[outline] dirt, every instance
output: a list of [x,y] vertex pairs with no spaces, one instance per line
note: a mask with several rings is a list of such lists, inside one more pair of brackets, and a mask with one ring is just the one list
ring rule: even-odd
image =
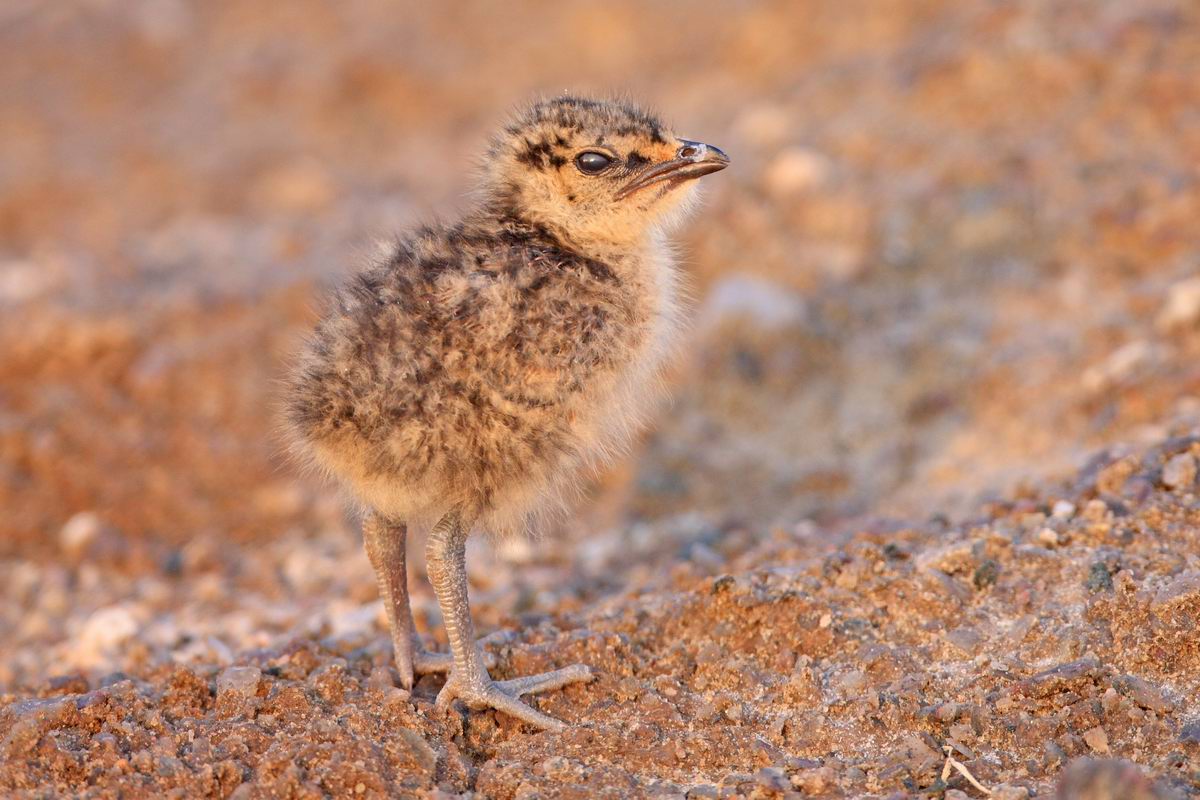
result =
[[[53,6],[17,1],[0,12],[0,431],[0,795],[19,797],[946,797],[990,797],[1161,798],[1200,795],[1200,542],[1200,228],[1200,10],[1191,2],[912,1],[733,4],[703,12],[684,2],[394,8],[366,3],[88,2]],[[424,677],[410,694],[396,687],[382,611],[354,520],[336,491],[292,469],[273,433],[274,382],[310,321],[312,296],[391,232],[457,206],[488,131],[513,103],[562,87],[628,90],[735,157],[680,242],[695,286],[697,329],[674,379],[676,400],[628,462],[597,480],[590,501],[545,540],[473,543],[468,557],[476,616],[500,678],[585,661],[599,677],[533,701],[573,725],[565,734],[537,733],[496,712],[434,711],[439,678]],[[436,605],[416,566],[414,612],[431,645],[444,646]]]

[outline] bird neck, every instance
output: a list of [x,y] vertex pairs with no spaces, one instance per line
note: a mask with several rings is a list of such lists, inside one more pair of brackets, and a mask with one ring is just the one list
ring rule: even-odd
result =
[[555,250],[610,264],[624,260],[629,254],[643,250],[650,244],[650,233],[634,237],[620,237],[600,235],[582,235],[577,231],[570,231],[552,221],[537,219],[514,203],[505,202],[504,198],[493,198],[482,207],[478,215],[480,221],[499,226],[500,236],[511,244]]

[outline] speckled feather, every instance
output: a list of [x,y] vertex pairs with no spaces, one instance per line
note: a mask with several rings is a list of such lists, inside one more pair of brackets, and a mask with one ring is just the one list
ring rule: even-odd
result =
[[[663,223],[684,198],[648,192],[618,206],[611,199],[611,185],[646,162],[670,158],[678,144],[654,117],[622,104],[562,98],[537,104],[518,117],[492,145],[480,205],[456,224],[422,228],[340,289],[305,349],[288,385],[287,424],[300,452],[347,484],[362,502],[387,517],[423,526],[455,507],[490,532],[503,534],[525,529],[532,515],[558,506],[586,472],[626,447],[661,393],[659,373],[680,331],[676,269],[663,240]],[[579,147],[596,144],[614,149],[621,161],[606,183],[580,174],[569,161]]]

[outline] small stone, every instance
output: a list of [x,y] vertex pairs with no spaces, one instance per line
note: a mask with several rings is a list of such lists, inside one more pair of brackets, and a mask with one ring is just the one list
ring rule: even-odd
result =
[[1183,453],[1174,456],[1167,461],[1163,468],[1162,475],[1163,484],[1171,489],[1182,491],[1190,490],[1194,485],[1197,472],[1197,464],[1195,458],[1189,453]]
[[1084,519],[1094,522],[1102,522],[1108,517],[1109,513],[1108,505],[1102,499],[1091,499],[1085,506],[1083,512]]
[[895,760],[899,763],[904,763],[914,772],[921,772],[943,761],[943,755],[928,744],[922,737],[915,734],[910,734],[900,740],[899,748],[895,754]]
[[790,787],[790,783],[783,769],[776,767],[764,767],[755,772],[755,780],[758,785],[767,789],[779,791],[787,791]]
[[1200,572],[1188,569],[1177,575],[1168,583],[1157,591],[1151,602],[1151,608],[1155,613],[1166,614],[1172,610],[1195,601],[1200,595]]
[[1075,504],[1064,500],[1059,500],[1053,506],[1051,516],[1056,519],[1065,520],[1069,520],[1077,511]]
[[1162,333],[1196,324],[1200,319],[1200,275],[1180,281],[1169,288],[1164,306],[1156,318],[1155,325]]
[[947,789],[943,796],[945,800],[969,800],[969,796],[963,791],[956,789]]
[[250,666],[234,666],[223,669],[217,678],[217,702],[226,715],[250,714],[260,703],[257,693],[262,674],[258,667]]
[[753,782],[753,776],[747,773],[737,772],[729,772],[721,779],[720,784],[722,787],[733,788],[739,787],[743,784],[749,784]]
[[975,571],[973,578],[973,583],[977,590],[982,590],[995,584],[998,578],[1000,570],[1000,564],[994,559],[989,558],[983,561]]
[[1114,585],[1112,574],[1107,564],[1101,561],[1097,561],[1090,566],[1088,577],[1084,583],[1090,592],[1095,593],[1105,591],[1113,591]]
[[867,681],[866,676],[861,670],[851,670],[835,679],[834,683],[840,690],[843,697],[857,696],[865,686]]
[[59,542],[64,552],[69,555],[76,556],[82,553],[93,540],[101,533],[102,525],[101,518],[94,512],[86,511],[73,515],[63,526],[59,534]]
[[[1118,689],[1129,696],[1140,707],[1151,710],[1159,714],[1169,713],[1174,707],[1173,703],[1164,696],[1160,688],[1134,675],[1125,675],[1118,682]],[[1200,733],[1200,725],[1197,732]]]
[[1095,676],[1100,668],[1099,660],[1091,655],[1080,659],[1065,663],[1043,671],[1021,681],[1018,687],[1023,695],[1033,697],[1047,697],[1082,679]]
[[437,753],[419,733],[408,728],[398,727],[396,731],[405,741],[423,770],[431,775],[435,772],[438,759]]
[[1039,530],[1035,536],[1035,540],[1040,544],[1048,548],[1053,548],[1058,546],[1060,542],[1060,538],[1058,532],[1049,527],[1044,527]]
[[1028,788],[1004,784],[994,788],[990,796],[990,800],[1026,800],[1030,797]]
[[0,756],[17,759],[33,752],[42,736],[50,729],[63,720],[74,708],[74,703],[70,698],[59,697],[44,699],[31,699],[18,702],[4,709],[10,721],[0,740]]
[[978,650],[983,638],[979,632],[973,628],[963,626],[946,632],[945,640],[966,655],[974,655]]
[[1062,747],[1056,742],[1052,740],[1048,740],[1043,745],[1043,766],[1049,769],[1065,763],[1067,756]]
[[1111,353],[1103,363],[1084,370],[1081,379],[1084,389],[1090,392],[1100,392],[1133,378],[1147,368],[1162,360],[1162,346],[1146,340],[1134,340],[1123,345]]
[[571,770],[571,764],[569,760],[562,756],[552,756],[545,759],[540,763],[539,768],[542,773],[552,778],[556,778],[560,779]]
[[1092,751],[1102,755],[1109,753],[1109,744],[1107,734],[1104,728],[1100,726],[1096,726],[1085,732],[1082,737],[1084,741]]
[[736,579],[731,575],[726,574],[717,577],[712,584],[712,593],[717,594],[732,589],[736,584]]
[[1200,719],[1184,724],[1181,729],[1178,738],[1182,742],[1192,744],[1200,744]]
[[98,666],[119,647],[138,633],[139,625],[136,616],[130,607],[122,604],[102,608],[93,613],[84,625],[77,640],[75,651],[78,664],[85,667]]
[[964,723],[960,723],[949,726],[949,732],[951,738],[958,742],[966,742],[975,738],[974,729],[969,725]]
[[836,771],[828,765],[815,768],[808,768],[798,771],[791,776],[790,781],[793,787],[809,795],[819,795],[828,791],[836,785]]

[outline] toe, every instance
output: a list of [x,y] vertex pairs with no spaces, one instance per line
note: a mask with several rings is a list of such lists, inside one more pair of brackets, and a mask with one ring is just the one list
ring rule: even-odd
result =
[[454,663],[449,654],[436,653],[423,650],[419,650],[414,655],[414,671],[418,674],[445,673],[449,671]]
[[577,664],[568,667],[541,674],[516,678],[499,682],[499,686],[505,693],[513,696],[554,690],[573,683],[590,681],[593,676],[591,669],[585,665]]
[[539,729],[561,732],[567,728],[566,724],[559,720],[536,710],[517,699],[500,690],[496,689],[489,697],[489,705],[497,710],[505,713]]

